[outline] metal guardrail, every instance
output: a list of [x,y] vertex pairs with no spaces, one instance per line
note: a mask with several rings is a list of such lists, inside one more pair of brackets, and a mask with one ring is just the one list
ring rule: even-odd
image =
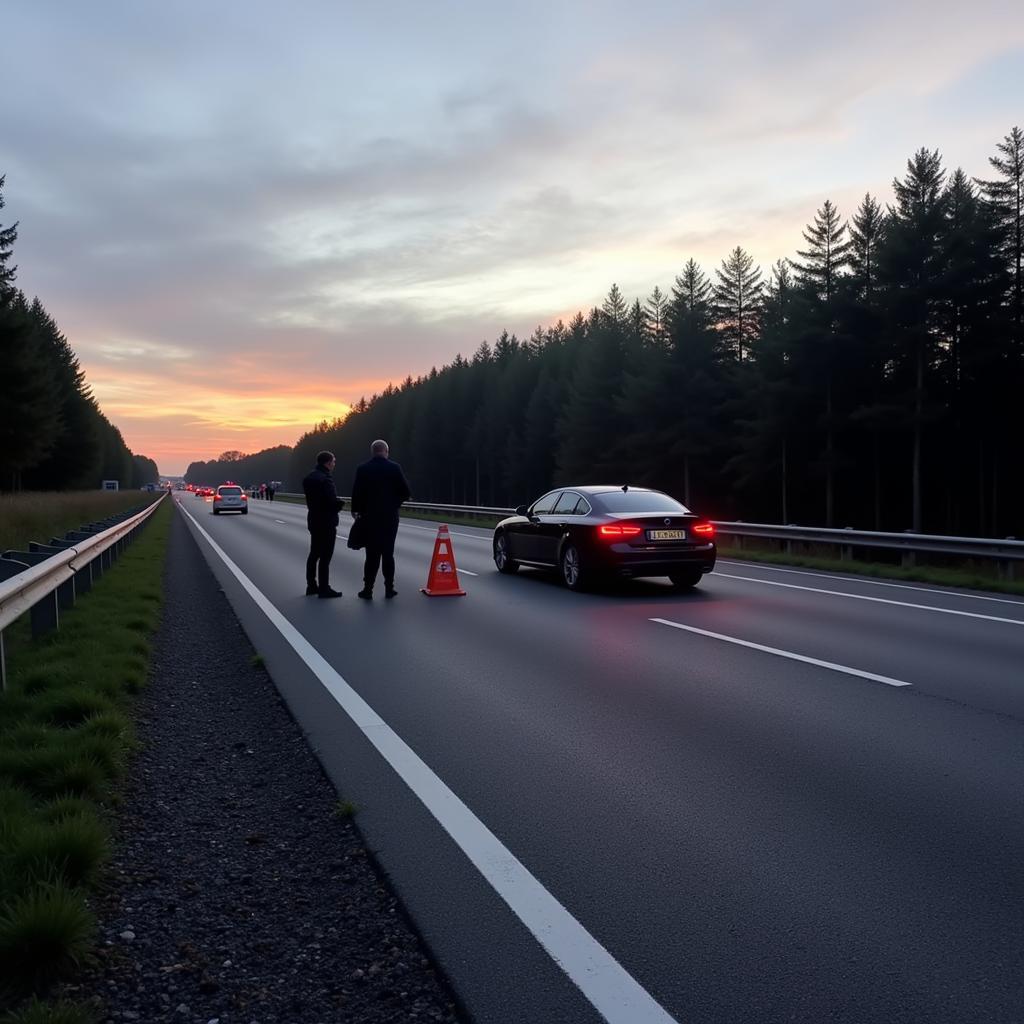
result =
[[[918,554],[938,554],[993,559],[1000,563],[1002,575],[1010,579],[1014,578],[1015,564],[1024,561],[1024,541],[1010,537],[1003,539],[977,538],[897,532],[858,531],[851,528],[840,529],[723,521],[712,521],[719,535],[737,539],[741,549],[744,538],[762,538],[780,541],[788,554],[793,543],[832,545],[839,548],[841,560],[852,560],[854,549],[896,550],[902,553],[904,566],[912,566]],[[513,508],[478,506],[463,506],[443,503],[407,502],[402,508],[466,515],[507,516],[515,513]],[[280,494],[284,497],[302,498],[302,494]]]
[[162,496],[140,512],[108,527],[101,523],[67,533],[63,540],[53,540],[49,545],[32,542],[28,551],[7,551],[0,555],[0,692],[6,687],[6,673],[3,631],[27,611],[30,615],[33,638],[59,627],[60,610],[71,607],[79,594],[85,593],[111,564],[167,496]]

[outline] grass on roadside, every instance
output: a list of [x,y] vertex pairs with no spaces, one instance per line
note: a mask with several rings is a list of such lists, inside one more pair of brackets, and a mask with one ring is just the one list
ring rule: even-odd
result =
[[24,492],[0,495],[0,550],[26,550],[30,541],[48,543],[52,537],[61,537],[68,531],[77,529],[84,525],[133,508],[143,508],[161,496],[161,492],[120,491],[116,492],[96,491],[76,491],[72,492]]
[[8,690],[0,696],[0,1007],[11,1010],[0,1024],[84,1024],[95,1019],[88,1008],[65,1002],[39,1002],[56,983],[71,976],[90,953],[95,924],[85,898],[110,856],[108,813],[117,801],[116,783],[122,778],[135,742],[130,714],[132,696],[145,685],[149,656],[149,638],[159,623],[162,600],[162,576],[171,517],[170,503],[166,503],[89,594],[62,615],[60,630],[34,642],[23,628],[8,630]]

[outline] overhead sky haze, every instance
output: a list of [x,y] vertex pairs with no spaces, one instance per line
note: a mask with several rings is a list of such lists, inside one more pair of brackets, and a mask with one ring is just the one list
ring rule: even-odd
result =
[[66,333],[102,406],[133,450],[154,457],[164,473],[180,473],[191,459],[285,443],[388,382],[423,373],[508,331],[524,335],[599,303],[614,281],[630,300],[669,286],[690,256],[711,274],[731,248],[742,244],[764,268],[799,249],[802,229],[827,197],[849,216],[867,190],[889,201],[892,179],[921,145],[941,150],[947,167],[984,177],[997,142],[1024,117],[1024,13],[1010,2],[821,4],[681,3],[303,3],[292,10],[261,2],[77,5],[41,0],[7,5],[1,14],[5,101],[0,110],[0,174],[6,174],[4,224],[19,220],[17,284],[41,301]]

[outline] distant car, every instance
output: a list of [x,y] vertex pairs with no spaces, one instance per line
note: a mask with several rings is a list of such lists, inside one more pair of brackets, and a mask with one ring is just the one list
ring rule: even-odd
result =
[[716,559],[713,525],[664,492],[643,488],[586,485],[553,489],[528,506],[517,507],[516,514],[499,522],[493,534],[493,557],[499,573],[512,574],[522,565],[556,568],[567,588],[581,590],[603,578],[667,576],[679,590],[695,587],[704,574],[713,570]]
[[244,515],[248,513],[247,498],[240,486],[236,485],[222,485],[217,488],[213,498],[213,515],[228,511],[239,512]]

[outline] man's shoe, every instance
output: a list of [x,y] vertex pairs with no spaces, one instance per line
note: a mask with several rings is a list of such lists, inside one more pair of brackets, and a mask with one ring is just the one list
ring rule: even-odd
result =
[[316,596],[319,592],[318,587],[314,584],[307,584],[306,590],[305,592],[306,596]]
[[372,592],[369,588],[365,588],[358,592],[357,596],[362,599],[367,600],[372,600]]
[[398,592],[392,587],[390,587],[385,590],[385,599],[391,599],[396,597]]
[[343,596],[341,591],[337,591],[329,587],[327,589],[318,591],[318,597],[321,599],[325,599],[338,598]]

